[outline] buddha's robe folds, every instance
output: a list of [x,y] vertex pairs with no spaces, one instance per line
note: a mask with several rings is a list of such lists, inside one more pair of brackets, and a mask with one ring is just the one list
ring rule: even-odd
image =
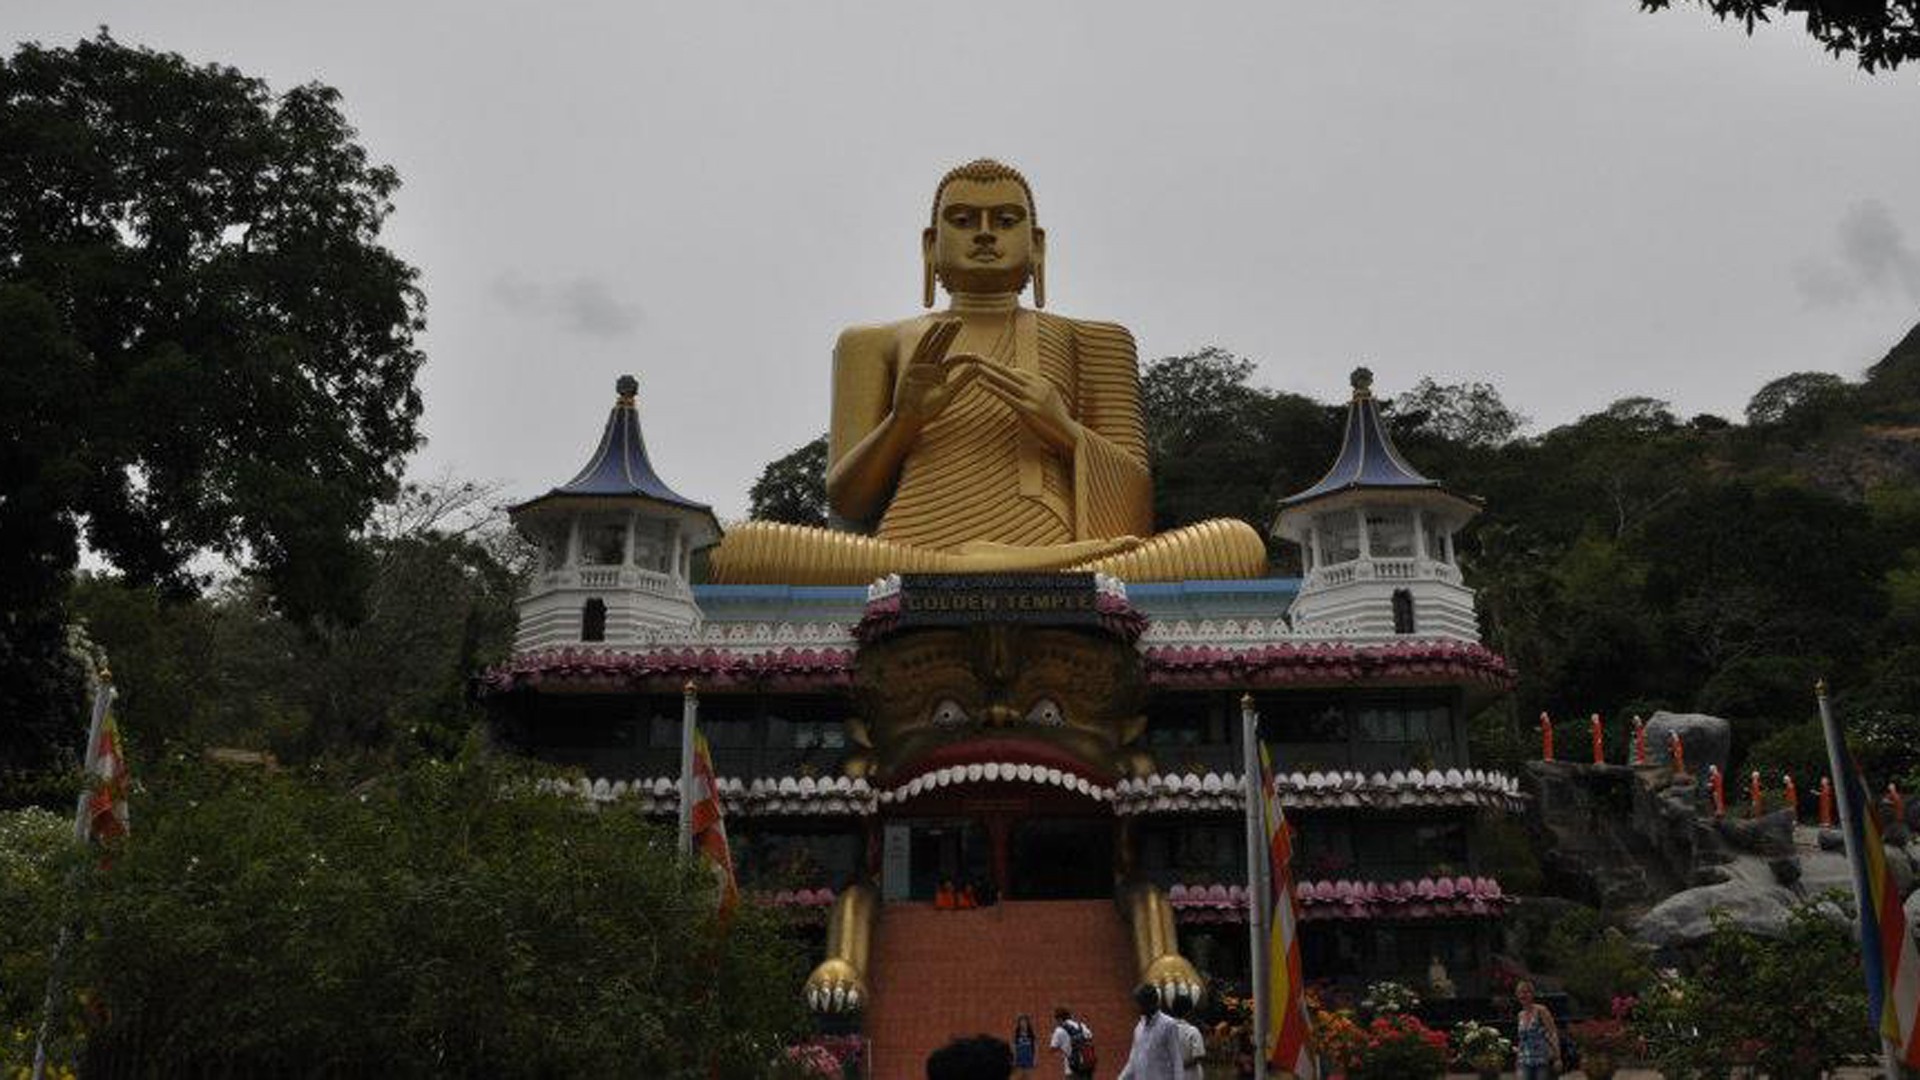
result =
[[1240,521],[1214,520],[1151,538],[1152,492],[1139,399],[1136,351],[1129,331],[1118,325],[1021,310],[1013,317],[1009,339],[988,354],[988,362],[1018,365],[1046,379],[1058,392],[1083,431],[1069,455],[1058,452],[1024,427],[1013,410],[976,379],[962,388],[942,413],[920,432],[872,536],[756,521],[732,529],[713,558],[713,580],[724,583],[864,584],[892,572],[985,572],[1019,570],[1098,570],[1130,581],[1263,576],[1266,569],[1265,545],[1251,527]]

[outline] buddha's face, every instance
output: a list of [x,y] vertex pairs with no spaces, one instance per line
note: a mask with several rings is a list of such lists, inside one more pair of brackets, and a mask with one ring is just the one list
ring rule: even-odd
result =
[[1044,249],[1044,232],[1036,227],[1023,187],[1013,179],[984,180],[955,179],[942,191],[934,224],[923,234],[924,253],[949,291],[968,293],[1014,292],[1023,288]]

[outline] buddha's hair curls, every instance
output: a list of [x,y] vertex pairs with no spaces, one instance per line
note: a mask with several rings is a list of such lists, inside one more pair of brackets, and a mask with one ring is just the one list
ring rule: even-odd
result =
[[1011,179],[1019,184],[1025,196],[1030,217],[1037,225],[1037,207],[1028,181],[1016,168],[993,159],[981,158],[953,168],[943,176],[936,188],[930,212],[930,223],[937,225],[940,200],[946,187],[956,180],[968,180],[986,182]]

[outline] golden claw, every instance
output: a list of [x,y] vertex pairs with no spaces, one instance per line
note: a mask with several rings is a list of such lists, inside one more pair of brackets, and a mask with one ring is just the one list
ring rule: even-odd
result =
[[806,981],[804,994],[808,1005],[814,1012],[829,1013],[852,1013],[861,1011],[869,997],[862,974],[844,959],[830,958],[818,965]]
[[1197,1006],[1201,1001],[1205,981],[1185,957],[1169,952],[1157,958],[1142,972],[1141,983],[1156,986],[1161,995],[1163,1007],[1177,997],[1185,997]]

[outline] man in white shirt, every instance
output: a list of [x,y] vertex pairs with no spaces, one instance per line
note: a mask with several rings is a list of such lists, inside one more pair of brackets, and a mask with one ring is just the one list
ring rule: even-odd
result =
[[1193,1001],[1183,995],[1176,995],[1169,1010],[1178,1026],[1184,1063],[1184,1080],[1204,1080],[1203,1062],[1206,1054],[1205,1041],[1200,1029],[1190,1021]]
[[1074,1033],[1078,1032],[1082,1038],[1091,1039],[1092,1034],[1090,1026],[1074,1018],[1070,1010],[1063,1005],[1055,1008],[1056,1026],[1050,1040],[1050,1049],[1061,1056],[1064,1077],[1074,1077],[1072,1050]]
[[1137,1022],[1127,1063],[1119,1075],[1118,1080],[1184,1080],[1185,1062],[1178,1022],[1160,1010],[1160,994],[1152,985],[1142,985],[1135,993],[1134,998],[1142,1019]]

